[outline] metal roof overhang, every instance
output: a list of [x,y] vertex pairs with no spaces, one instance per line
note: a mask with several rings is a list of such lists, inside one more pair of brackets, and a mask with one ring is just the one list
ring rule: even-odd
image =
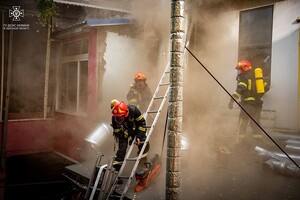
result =
[[128,9],[121,8],[115,4],[114,4],[107,2],[102,2],[104,1],[98,2],[97,6],[96,4],[84,3],[74,1],[66,0],[54,0],[55,3],[59,3],[71,5],[86,7],[91,8],[101,9],[113,11],[123,12],[127,13],[131,13],[132,12]]
[[52,33],[52,38],[61,38],[71,35],[82,33],[89,31],[91,27],[101,27],[108,26],[125,25],[129,25],[134,23],[134,21],[133,19],[125,18],[113,18],[111,19],[88,19],[83,22],[74,24],[74,25],[65,28],[65,29],[55,32]]
[[117,25],[121,25],[132,24],[133,22],[133,20],[132,19],[124,18],[114,18],[112,19],[89,19],[85,21],[85,24],[89,26],[104,26]]
[[[92,27],[108,26],[132,24],[134,20],[127,18],[109,18],[107,19],[88,19],[84,21],[75,23],[73,25],[66,27],[65,28],[52,33],[52,37],[55,38],[62,38],[69,35],[79,34],[87,32]],[[65,4],[95,9],[113,11],[122,12],[128,14],[130,14],[130,10],[125,8],[127,7],[121,4],[117,4],[103,1],[95,1],[93,2],[98,2],[93,4],[88,2],[83,3],[75,0],[54,0],[55,3]]]

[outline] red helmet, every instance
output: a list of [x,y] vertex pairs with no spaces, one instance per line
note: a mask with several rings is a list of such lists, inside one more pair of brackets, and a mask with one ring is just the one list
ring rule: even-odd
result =
[[139,72],[135,75],[134,79],[135,81],[140,80],[146,80],[147,78],[143,73]]
[[243,71],[247,71],[251,69],[252,67],[251,63],[250,62],[246,60],[241,60],[243,61],[239,61],[237,64],[236,69],[242,70]]
[[113,108],[112,109],[112,114],[115,118],[115,121],[120,124],[124,121],[125,117],[127,117],[129,114],[128,108],[125,102],[123,101],[120,102],[115,104]]

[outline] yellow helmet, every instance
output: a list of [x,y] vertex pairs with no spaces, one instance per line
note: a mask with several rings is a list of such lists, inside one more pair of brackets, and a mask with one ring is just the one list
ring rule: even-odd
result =
[[112,99],[114,100],[111,100],[111,108],[112,110],[114,106],[118,103],[120,102],[116,99]]

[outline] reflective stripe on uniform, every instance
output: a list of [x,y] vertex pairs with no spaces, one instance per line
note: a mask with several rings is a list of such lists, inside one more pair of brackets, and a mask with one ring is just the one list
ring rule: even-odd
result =
[[137,128],[141,131],[146,131],[146,128],[140,126]]
[[234,92],[233,95],[237,96],[239,99],[241,96],[242,95],[236,92]]
[[254,101],[256,99],[253,97],[249,97],[244,99],[246,101]]
[[124,134],[124,138],[128,138],[128,130],[125,130]]
[[133,99],[129,100],[129,103],[136,103],[138,101],[136,99]]
[[143,119],[143,116],[141,114],[139,117],[135,119],[135,121],[139,121]]
[[250,91],[252,88],[252,80],[250,79],[248,79],[248,90]]
[[114,129],[113,132],[117,133],[121,131],[121,129]]
[[243,86],[247,88],[247,84],[243,82],[239,82],[238,85]]

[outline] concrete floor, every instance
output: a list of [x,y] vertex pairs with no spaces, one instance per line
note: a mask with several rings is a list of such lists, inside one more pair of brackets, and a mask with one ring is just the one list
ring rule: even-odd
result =
[[[229,146],[231,153],[227,154],[222,153],[218,150],[218,146],[209,150],[203,151],[199,151],[199,149],[190,148],[188,152],[182,152],[182,166],[181,199],[195,200],[204,199],[222,199],[227,200],[238,199],[263,200],[267,199],[280,200],[286,199],[291,200],[296,200],[300,199],[300,176],[289,176],[281,174],[267,166],[262,158],[254,148],[257,145],[268,149],[279,150],[271,143],[266,138],[257,140],[257,139],[246,138],[246,141]],[[150,187],[134,196],[134,199],[141,199],[145,200],[158,199],[165,199],[165,169],[163,169],[160,175]]]
[[[255,146],[259,146],[276,149],[273,144],[264,139],[258,140],[249,139],[236,145],[223,139],[222,143],[228,144],[229,154],[220,152],[218,143],[213,146],[209,145],[201,149],[192,147],[187,151],[182,152],[181,163],[182,168],[181,173],[182,178],[181,187],[181,199],[195,200],[204,199],[224,199],[228,200],[237,199],[267,199],[280,200],[284,199],[293,200],[300,199],[300,177],[287,176],[280,174],[265,165],[262,159],[254,149]],[[52,200],[67,200],[72,198],[66,193],[70,191],[70,183],[61,175],[66,172],[66,167],[76,164],[59,156],[53,153],[47,153],[25,155],[8,159],[7,172],[4,188],[4,200],[27,199]],[[134,193],[132,187],[128,190],[127,197],[133,199],[154,200],[152,199],[161,200],[165,199],[165,154],[164,152],[162,163],[162,170],[160,174],[150,186],[144,190],[138,193]],[[152,153],[159,153],[155,151],[154,145],[152,145]],[[132,180],[132,186],[136,183]],[[151,153],[149,153],[149,158],[151,158]]]

